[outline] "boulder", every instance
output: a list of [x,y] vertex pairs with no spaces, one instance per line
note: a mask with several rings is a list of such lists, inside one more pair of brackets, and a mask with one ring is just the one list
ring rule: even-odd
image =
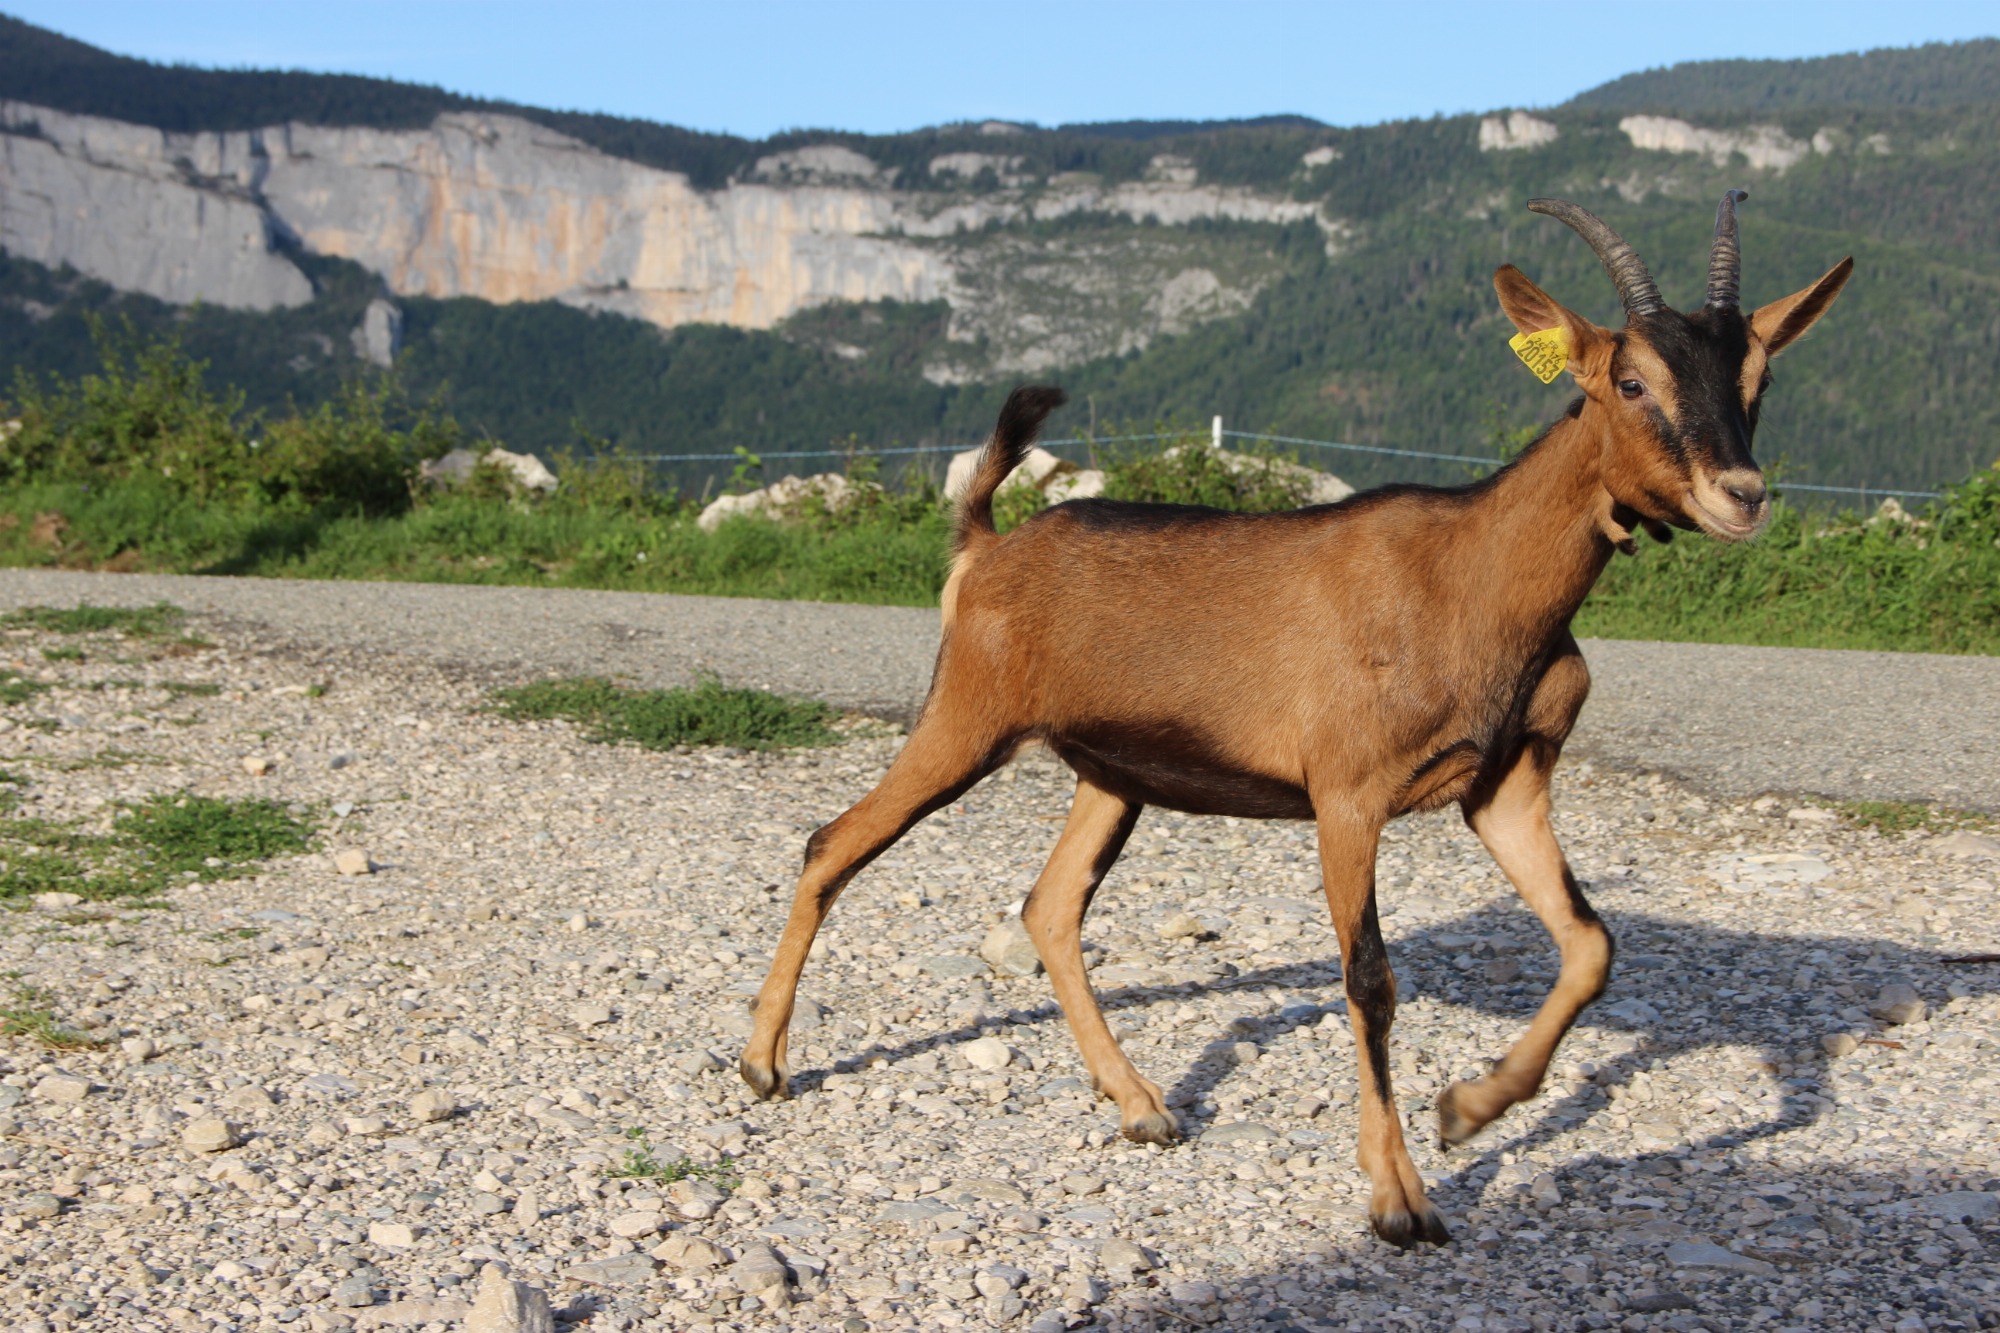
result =
[[419,480],[437,489],[451,489],[466,483],[479,464],[489,464],[504,469],[517,490],[547,494],[557,489],[559,482],[555,475],[534,455],[493,448],[482,454],[461,448],[419,465]]
[[[1303,504],[1334,503],[1354,494],[1354,488],[1337,476],[1300,464],[1281,459],[1268,459],[1224,449],[1215,451],[1226,469],[1236,474],[1268,467],[1278,476],[1305,482],[1307,490]],[[1185,449],[1212,449],[1211,444],[1177,445],[1163,452],[1162,457],[1176,457]]]
[[809,504],[815,500],[829,512],[840,512],[869,494],[879,494],[881,488],[873,483],[854,483],[837,473],[823,473],[804,478],[789,475],[770,485],[744,494],[719,497],[706,506],[697,520],[697,525],[703,532],[713,532],[727,519],[739,516],[758,517],[781,521],[794,521],[801,517]]
[[[1037,446],[1030,450],[1002,486],[1028,485],[1047,492],[1054,479],[1081,472],[1080,466]],[[970,487],[983,448],[956,453],[949,465],[944,489],[946,498],[955,501]],[[1101,494],[1102,481],[1099,473],[1098,490]],[[1067,494],[1064,498],[1078,498]]]

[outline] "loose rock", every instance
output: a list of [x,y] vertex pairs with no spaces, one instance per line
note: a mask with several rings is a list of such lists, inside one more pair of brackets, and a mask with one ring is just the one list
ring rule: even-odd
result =
[[1039,954],[1024,924],[1016,917],[1010,916],[991,927],[980,946],[978,955],[997,973],[1004,976],[1024,977],[1034,975],[1042,970]]
[[181,1142],[192,1151],[206,1153],[222,1152],[237,1147],[243,1141],[240,1130],[233,1123],[218,1117],[203,1117],[192,1122],[181,1130]]
[[553,1333],[554,1321],[549,1299],[545,1292],[524,1282],[512,1280],[500,1266],[488,1263],[481,1270],[478,1294],[464,1323],[464,1333]]

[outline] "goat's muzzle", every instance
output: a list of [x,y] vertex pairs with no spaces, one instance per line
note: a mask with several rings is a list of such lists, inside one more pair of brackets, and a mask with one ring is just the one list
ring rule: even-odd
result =
[[1763,475],[1757,468],[1732,468],[1711,476],[1697,476],[1688,495],[1687,514],[1705,531],[1725,541],[1745,541],[1757,536],[1769,522],[1771,511],[1768,487]]

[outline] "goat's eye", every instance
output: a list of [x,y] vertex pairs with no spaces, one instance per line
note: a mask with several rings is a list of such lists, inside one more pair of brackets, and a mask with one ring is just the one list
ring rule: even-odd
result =
[[1618,389],[1622,396],[1628,399],[1636,399],[1643,396],[1645,392],[1645,386],[1638,380],[1628,379],[1618,382]]
[[1759,383],[1758,389],[1759,395],[1769,389],[1773,382],[1773,377],[1767,370],[1762,376]]

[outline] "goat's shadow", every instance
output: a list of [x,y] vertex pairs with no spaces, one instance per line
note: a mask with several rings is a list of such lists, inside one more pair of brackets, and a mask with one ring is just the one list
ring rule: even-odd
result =
[[[1594,1078],[1569,1092],[1544,1095],[1512,1109],[1455,1158],[1460,1176],[1497,1164],[1499,1152],[1522,1153],[1544,1145],[1591,1116],[1605,1113],[1609,1091],[1688,1052],[1717,1047],[1758,1048],[1772,1064],[1790,1065],[1775,1114],[1685,1141],[1682,1150],[1730,1149],[1822,1120],[1836,1104],[1825,1087],[1830,1060],[1821,1036],[1854,1026],[1840,1011],[1865,1005],[1887,979],[1908,981],[1935,1006],[1954,983],[1973,997],[2000,993],[2000,964],[1948,965],[1942,954],[1848,934],[1759,934],[1634,912],[1604,912],[1615,939],[1645,943],[1622,948],[1605,995],[1583,1013],[1578,1025],[1630,1032],[1631,1048],[1601,1061]],[[1139,1009],[1218,990],[1245,992],[1247,1013],[1238,1032],[1217,1032],[1200,1057],[1182,1069],[1166,1094],[1192,1140],[1213,1116],[1198,1109],[1234,1067],[1218,1048],[1233,1038],[1267,1044],[1345,1008],[1338,959],[1322,957],[1182,985],[1111,988],[1097,994],[1106,1012]],[[1406,1002],[1415,993],[1518,1022],[1487,1055],[1497,1058],[1532,1017],[1553,975],[1500,984],[1461,974],[1458,963],[1478,941],[1536,938],[1553,960],[1553,950],[1534,918],[1516,903],[1498,900],[1448,920],[1432,922],[1390,940],[1390,952]],[[873,1049],[868,1058],[896,1061],[1016,1026],[1061,1019],[1053,1000]],[[1724,1001],[1723,992],[1784,987],[1805,967],[1816,974],[1810,985],[1823,993],[1863,971],[1869,978],[1801,1022],[1790,1003]],[[1256,1015],[1259,990],[1321,991],[1319,1002],[1290,1002]],[[856,1067],[842,1060],[830,1070],[803,1070],[793,1080],[800,1092],[818,1088],[828,1073]],[[1400,1021],[1392,1046],[1423,1043],[1423,1028]]]

